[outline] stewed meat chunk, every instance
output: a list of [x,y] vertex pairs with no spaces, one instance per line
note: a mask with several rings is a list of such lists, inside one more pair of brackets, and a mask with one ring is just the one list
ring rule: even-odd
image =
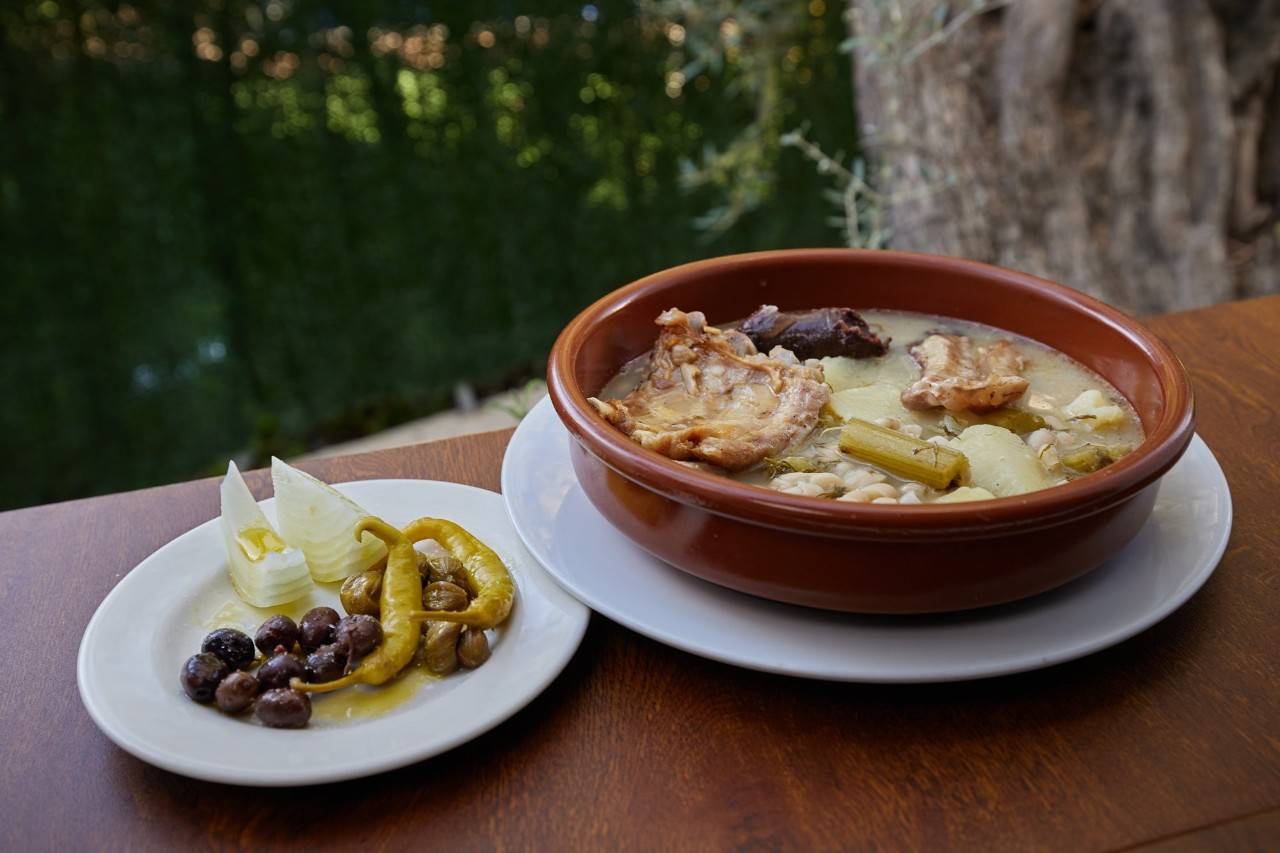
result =
[[952,411],[990,412],[1018,399],[1028,387],[1028,380],[1021,375],[1025,361],[1010,342],[1001,340],[985,345],[976,345],[969,337],[946,334],[932,334],[908,350],[922,369],[922,377],[901,393],[902,404],[909,409],[922,410],[939,407]]
[[776,347],[768,356],[760,354],[747,336],[734,330],[723,331],[707,325],[703,314],[671,308],[656,319],[661,331],[651,358],[648,374],[637,388],[620,400],[590,400],[600,414],[639,444],[674,459],[703,461],[729,471],[743,470],[778,452],[810,433],[830,395],[820,367],[803,366],[790,352]]
[[758,350],[767,351],[778,345],[789,350],[799,359],[845,356],[853,358],[866,358],[884,355],[888,349],[889,341],[878,336],[858,313],[851,309],[830,307],[803,311],[780,311],[775,305],[763,305],[744,320],[738,329],[750,338]]

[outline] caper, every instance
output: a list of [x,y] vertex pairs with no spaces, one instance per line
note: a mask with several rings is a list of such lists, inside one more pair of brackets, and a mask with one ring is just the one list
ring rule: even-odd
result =
[[462,629],[462,624],[436,621],[429,622],[424,641],[424,662],[428,670],[437,675],[448,675],[456,670],[459,664],[457,651],[458,639]]
[[425,587],[423,593],[423,605],[426,610],[459,611],[466,608],[468,604],[468,596],[465,589],[449,581],[435,581]]
[[383,577],[383,571],[370,569],[347,578],[340,589],[340,598],[344,609],[351,615],[366,615],[376,618],[380,616],[380,595]]
[[461,561],[449,554],[434,554],[428,556],[428,581],[433,582],[449,582],[469,591],[469,584]]
[[487,637],[482,629],[467,626],[462,632],[457,645],[457,657],[460,664],[467,669],[475,669],[487,661],[491,653]]

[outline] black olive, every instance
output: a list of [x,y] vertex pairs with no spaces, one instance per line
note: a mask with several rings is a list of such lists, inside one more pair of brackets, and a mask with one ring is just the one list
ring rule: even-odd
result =
[[319,648],[309,654],[306,661],[307,680],[313,683],[323,683],[335,680],[344,674],[348,658],[345,648],[337,644],[329,644]]
[[225,712],[234,714],[242,712],[250,706],[258,694],[260,689],[258,681],[252,674],[240,671],[232,673],[222,680],[215,692],[215,696],[218,707]]
[[253,641],[241,631],[231,628],[219,628],[206,636],[201,647],[201,651],[211,653],[223,660],[233,670],[242,669],[252,663],[255,656]]
[[265,655],[270,655],[277,646],[283,646],[290,651],[299,638],[299,628],[289,616],[277,615],[269,618],[260,626],[255,636],[255,644],[260,652]]
[[379,645],[383,638],[383,630],[378,620],[366,615],[355,615],[342,618],[336,627],[334,643],[343,648],[352,659],[358,659],[370,653]]
[[270,690],[280,688],[288,688],[291,678],[306,679],[306,672],[303,662],[295,655],[285,652],[283,646],[276,648],[276,653],[265,662],[257,671],[257,678],[263,690]]
[[321,646],[333,642],[333,635],[334,629],[340,618],[339,614],[333,608],[325,607],[317,607],[309,611],[303,616],[299,626],[300,631],[299,642],[304,650],[311,651]]
[[290,689],[269,689],[259,697],[256,706],[256,715],[267,726],[277,728],[299,728],[305,726],[311,715],[311,702],[307,695]]
[[206,703],[213,699],[217,686],[231,670],[221,658],[211,653],[203,652],[192,656],[185,662],[181,670],[180,679],[183,689],[190,698],[197,702]]

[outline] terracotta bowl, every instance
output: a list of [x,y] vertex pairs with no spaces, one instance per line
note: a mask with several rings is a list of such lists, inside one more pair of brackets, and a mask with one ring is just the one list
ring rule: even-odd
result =
[[[921,613],[961,610],[1012,601],[1052,589],[1094,569],[1133,538],[1152,512],[1160,479],[1183,454],[1194,432],[1193,401],[1185,371],[1170,349],[1136,321],[1088,296],[1029,275],[949,257],[879,251],[793,250],[725,257],[668,269],[621,288],[588,307],[565,328],[552,349],[548,374],[550,398],[572,437],[571,455],[577,478],[592,503],[611,523],[646,551],[695,576],[752,595],[812,607],[863,613]],[[978,321],[1022,334],[1055,347],[1102,375],[1128,398],[1140,416],[1148,438],[1135,452],[1106,469],[1068,484],[1018,497],[940,506],[859,505],[783,494],[687,468],[635,444],[597,415],[587,402],[627,360],[653,347],[657,314],[670,307],[704,311],[712,324],[742,318],[765,302],[789,309],[830,306],[910,310]]]

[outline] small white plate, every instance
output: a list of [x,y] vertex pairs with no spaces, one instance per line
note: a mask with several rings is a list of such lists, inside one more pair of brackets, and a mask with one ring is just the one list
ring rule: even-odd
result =
[[1064,587],[1021,602],[966,613],[909,617],[857,616],[788,605],[748,596],[705,582],[673,568],[634,545],[596,511],[577,484],[569,457],[569,436],[546,399],[522,421],[507,450],[502,471],[503,492],[513,523],[530,550],[562,585],[589,606],[621,624],[658,641],[707,658],[764,671],[836,681],[895,683],[956,681],[1021,672],[1075,659],[1125,640],[1159,621],[1187,600],[1210,576],[1225,549],[1231,525],[1231,502],[1225,478],[1207,446],[1196,436],[1184,458],[1164,477],[1154,513],[1139,535],[1103,567]]
[[[430,514],[455,520],[491,547],[507,564],[518,588],[510,619],[491,634],[493,657],[476,670],[414,684],[402,681],[385,688],[356,688],[313,697],[315,714],[306,729],[272,730],[255,723],[251,716],[234,718],[189,700],[178,685],[183,660],[198,651],[204,635],[214,627],[237,626],[251,635],[269,612],[300,612],[320,604],[339,608],[336,584],[317,587],[307,602],[266,611],[247,607],[234,597],[227,577],[224,544],[215,518],[162,547],[127,574],[102,602],[85,631],[79,651],[77,673],[81,698],[93,720],[111,740],[138,758],[176,773],[210,781],[259,786],[316,784],[359,777],[414,763],[457,746],[501,723],[538,695],[565,667],[584,635],[590,612],[558,587],[521,545],[496,493],[457,484],[416,480],[371,480],[336,485],[338,489],[392,524],[401,525]],[[404,701],[379,715],[336,720],[351,702],[350,691],[400,690]],[[260,503],[274,521],[274,498]]]

